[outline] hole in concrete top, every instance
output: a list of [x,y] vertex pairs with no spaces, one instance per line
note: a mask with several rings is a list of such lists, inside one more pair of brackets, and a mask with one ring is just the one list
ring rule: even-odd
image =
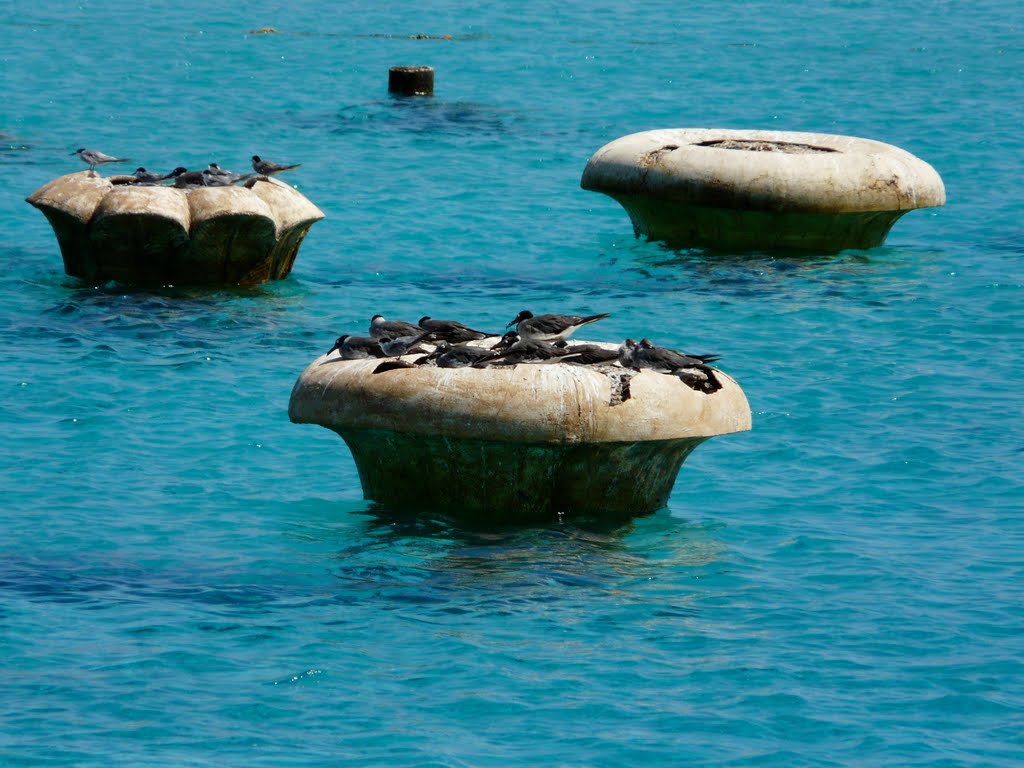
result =
[[767,152],[779,152],[793,154],[838,152],[838,150],[806,144],[778,141],[771,141],[744,139],[734,139],[730,138],[705,141],[696,143],[695,146],[700,146],[725,149]]

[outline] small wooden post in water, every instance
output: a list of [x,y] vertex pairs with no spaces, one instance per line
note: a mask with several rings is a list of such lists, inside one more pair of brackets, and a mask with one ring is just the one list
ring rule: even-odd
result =
[[397,66],[389,68],[389,82],[388,89],[390,93],[405,96],[432,96],[434,89],[434,71],[432,67],[426,66]]

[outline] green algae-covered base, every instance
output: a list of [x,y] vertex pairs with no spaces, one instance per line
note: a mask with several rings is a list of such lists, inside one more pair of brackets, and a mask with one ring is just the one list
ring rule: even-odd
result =
[[447,438],[442,436],[379,430],[346,429],[337,430],[349,446],[358,469],[365,498],[400,507],[433,508],[449,514],[493,521],[519,521],[549,518],[561,512],[585,513],[624,518],[649,513],[665,506],[683,461],[706,437],[626,443],[602,443],[549,445]]
[[935,168],[903,149],[875,140],[831,134],[801,132],[707,128],[678,128],[645,131],[624,136],[603,146],[589,160],[581,178],[581,188],[614,197],[629,213],[636,232],[676,248],[703,247],[718,250],[805,250],[833,252],[851,248],[864,249],[881,245],[893,224],[909,210],[945,205],[945,188]]
[[882,211],[834,213],[777,212],[701,206],[634,195],[614,194],[614,198],[625,208],[631,219],[635,232],[674,248],[698,247],[742,250],[785,249],[836,252],[846,249],[864,249],[876,247],[883,243],[895,222],[908,211]]

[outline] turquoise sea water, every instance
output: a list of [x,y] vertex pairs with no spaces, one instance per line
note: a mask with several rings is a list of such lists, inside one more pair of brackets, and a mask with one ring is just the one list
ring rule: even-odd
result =
[[[0,521],[0,764],[13,766],[1020,765],[1024,759],[1024,426],[1021,411],[1024,53],[1020,5],[1006,2],[643,3],[420,4],[374,10],[348,3],[149,3],[36,4],[0,2],[0,166],[2,517]],[[641,333],[669,346],[717,353],[751,400],[754,430],[705,442],[684,465],[667,509],[625,524],[571,518],[509,529],[459,523],[436,513],[404,514],[363,501],[348,449],[331,431],[287,422],[287,399],[298,373],[342,332],[362,331],[374,312],[414,321],[424,313],[497,329],[522,309],[613,313],[590,336],[610,340]],[[880,249],[804,257],[676,252],[633,238],[626,214],[611,200],[577,187],[586,159],[608,140],[659,127],[763,128],[853,134],[899,145],[933,164],[946,181],[948,206],[906,215]],[[287,178],[327,214],[313,228],[287,281],[250,290],[96,288],[65,276],[49,224],[23,198],[54,176],[82,168],[68,153],[82,146],[125,155],[153,170],[214,162],[241,171],[252,153],[304,165]],[[435,99],[408,103],[386,96],[387,68],[422,63],[436,68]],[[281,35],[247,35],[269,25]]]

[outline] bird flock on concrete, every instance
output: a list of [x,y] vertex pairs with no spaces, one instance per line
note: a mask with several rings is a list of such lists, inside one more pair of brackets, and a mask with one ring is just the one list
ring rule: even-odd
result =
[[[243,183],[253,178],[268,177],[300,167],[301,164],[278,164],[263,159],[257,155],[253,155],[251,161],[253,173],[235,173],[222,168],[216,163],[210,163],[207,168],[200,171],[188,169],[180,166],[165,174],[151,172],[140,166],[133,173],[134,180],[129,183],[139,186],[153,186],[160,185],[173,186],[180,189],[227,186]],[[112,156],[99,151],[81,148],[70,154],[76,155],[89,166],[90,173],[96,175],[96,167],[101,165],[131,162],[130,159]]]
[[[342,334],[328,351],[325,363],[371,358],[382,359],[372,373],[381,374],[395,370],[432,366],[443,368],[483,368],[532,364],[566,364],[591,366],[613,379],[613,405],[629,398],[628,379],[637,372],[647,370],[674,376],[691,389],[708,394],[719,391],[723,384],[709,364],[719,358],[710,354],[688,354],[656,345],[646,338],[636,341],[627,337],[616,349],[594,344],[573,344],[566,340],[580,328],[608,317],[607,313],[590,315],[534,314],[524,309],[508,324],[503,335],[479,331],[453,320],[440,320],[425,316],[416,324],[373,316],[366,336]],[[404,358],[418,354],[412,361]]]

